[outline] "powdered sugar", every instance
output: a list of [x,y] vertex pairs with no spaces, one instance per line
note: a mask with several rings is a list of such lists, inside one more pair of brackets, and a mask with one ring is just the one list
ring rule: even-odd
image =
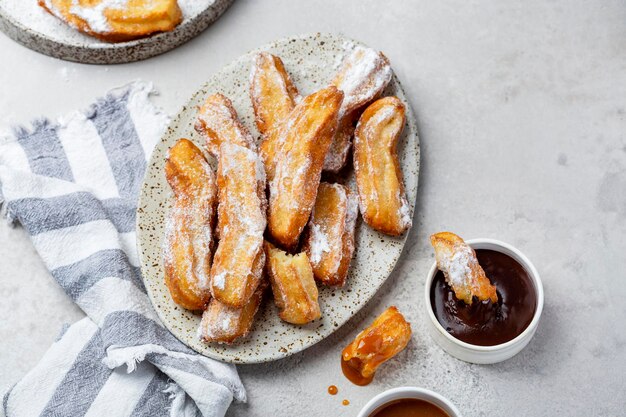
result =
[[241,337],[245,337],[252,325],[254,317],[260,305],[265,287],[265,283],[261,283],[254,293],[242,308],[232,307],[220,302],[216,299],[212,299],[202,316],[201,322],[197,333],[200,339],[206,342],[231,343],[236,339]]
[[[249,177],[250,167],[254,167],[254,179],[256,179],[256,185],[252,184],[241,188],[242,193],[237,193],[233,191],[229,193],[224,192],[220,201],[230,212],[230,217],[237,220],[239,224],[235,226],[240,230],[242,235],[262,235],[266,225],[263,213],[266,204],[264,191],[265,187],[265,171],[263,163],[256,152],[245,147],[229,143],[223,143],[220,149],[219,175],[223,180],[230,176],[241,179]],[[257,195],[261,210],[248,210],[255,205],[246,204],[247,200]],[[227,197],[231,201],[226,201]]]
[[391,66],[384,56],[372,49],[361,46],[353,46],[343,61],[336,77],[332,84],[344,92],[344,99],[340,113],[341,116],[348,114],[352,111],[362,106],[377,96],[386,86],[390,82],[392,74]]
[[348,42],[344,42],[343,46],[345,53],[336,57],[335,66],[337,73],[331,84],[344,92],[344,99],[339,113],[340,123],[330,148],[326,156],[324,164],[324,170],[335,172],[339,171],[344,165],[351,145],[352,126],[351,114],[366,105],[382,92],[391,79],[392,70],[386,58],[381,54],[371,49]]
[[221,145],[227,143],[243,146],[251,149],[255,149],[255,142],[248,130],[238,119],[236,111],[233,106],[231,101],[225,96],[221,94],[213,94],[207,98],[205,102],[199,109],[195,129],[204,136],[206,141],[209,152],[216,157],[219,153]]
[[104,11],[109,9],[118,10],[124,9],[127,6],[128,0],[102,0],[101,2],[89,7],[80,5],[78,0],[73,0],[70,8],[70,12],[85,21],[93,32],[100,33],[107,33],[111,31],[111,27],[107,19],[104,14]]
[[265,170],[262,162],[258,155],[255,151],[243,146],[237,144],[227,143],[223,143],[220,148],[220,152],[226,156],[220,158],[220,165],[221,175],[226,176],[241,169],[241,161],[244,157],[246,161],[254,166],[255,170],[255,177],[257,181],[265,182]]
[[310,250],[310,261],[314,264],[318,264],[321,260],[324,252],[330,252],[331,250],[326,234],[322,231],[320,226],[316,224],[310,224],[311,231]]
[[[197,226],[198,230],[194,230],[190,234],[192,237],[192,243],[194,258],[193,267],[196,280],[196,285],[199,289],[204,290],[210,289],[210,282],[209,275],[211,263],[212,230],[208,224],[204,223]],[[193,225],[197,225],[196,221]]]
[[[254,173],[253,178],[257,181],[265,181],[265,174],[262,163],[257,153],[253,150],[241,145],[229,143],[223,143],[220,148],[220,157],[219,163],[220,175],[223,177],[240,174],[241,175],[248,174],[251,166]],[[238,179],[243,181],[245,179]]]
[[451,251],[444,250],[440,251],[435,251],[438,267],[446,273],[446,279],[451,286],[465,286],[470,284],[469,280],[471,276],[471,263],[476,262],[475,258],[469,245],[464,243],[460,244],[455,244]]
[[229,307],[213,299],[208,308],[203,314],[202,320],[198,330],[198,334],[201,339],[214,340],[221,342],[226,339],[230,339],[238,330],[238,324],[241,314],[241,310],[236,308]]
[[[177,278],[186,280],[193,290],[205,291],[209,289],[209,272],[210,268],[212,235],[210,226],[206,219],[206,214],[202,214],[201,219],[195,219],[197,211],[193,209],[189,209],[179,202],[172,207],[166,222],[166,229],[163,247],[163,257],[165,265],[176,267],[175,273]],[[178,247],[176,251],[177,256],[185,256],[174,260],[174,244]]]
[[217,288],[223,290],[225,287],[225,281],[226,271],[221,272],[221,273],[214,275],[212,281],[212,285]]
[[345,257],[351,259],[354,247],[354,232],[358,211],[358,202],[355,194],[343,185],[323,182],[319,187],[316,203],[311,216],[307,238],[305,242],[305,248],[310,258],[316,278],[330,285],[342,285],[347,268],[342,268],[346,261]]
[[[53,6],[51,0],[45,0],[45,5],[54,15],[52,15],[39,6],[36,0],[5,0],[0,3],[0,8],[12,19],[33,31],[44,34],[55,39],[69,37],[67,38],[76,37],[91,40],[93,39],[76,31],[68,25],[60,20],[61,16],[60,12]],[[94,39],[93,42],[102,43]]]
[[57,70],[57,73],[65,83],[70,82],[73,76],[77,73],[77,69],[75,67],[69,68],[65,66]]
[[408,202],[405,195],[402,195],[398,194],[398,198],[401,203],[401,204],[399,212],[401,219],[401,220],[403,227],[409,227],[412,223],[412,219]]
[[204,11],[216,1],[214,0],[178,0],[178,4],[182,12],[184,20],[191,19],[195,17]]
[[334,61],[333,65],[333,69],[337,71],[341,66],[345,58],[346,54],[353,50],[355,46],[355,44],[351,42],[345,41],[344,41],[342,45],[343,53],[337,54]]
[[224,331],[228,331],[230,328],[232,320],[232,316],[228,315],[224,316],[226,317],[223,317],[220,323],[221,330]]

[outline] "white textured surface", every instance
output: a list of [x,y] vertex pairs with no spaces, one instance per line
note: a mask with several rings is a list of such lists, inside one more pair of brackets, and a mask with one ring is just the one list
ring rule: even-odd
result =
[[[273,364],[239,367],[249,395],[249,404],[233,407],[228,416],[302,415],[311,416],[353,416],[370,397],[388,387],[410,384],[433,389],[452,399],[466,416],[587,416],[624,416],[626,362],[626,242],[626,4],[620,0],[609,0],[595,4],[582,0],[531,0],[521,3],[495,1],[395,1],[383,6],[379,2],[318,0],[311,2],[238,0],[206,33],[168,54],[134,64],[108,67],[72,64],[39,55],[0,35],[0,55],[12,65],[0,66],[0,126],[27,121],[36,115],[59,115],[84,105],[110,88],[139,77],[155,82],[162,93],[156,102],[172,114],[210,74],[248,50],[283,36],[312,31],[339,31],[384,51],[398,74],[418,116],[422,153],[419,198],[412,234],[397,271],[366,309],[329,339],[296,356]],[[433,259],[427,235],[448,228],[467,238],[492,237],[517,245],[533,262],[543,277],[546,298],[544,315],[535,338],[521,354],[503,364],[487,366],[468,365],[450,357],[434,346],[426,331],[422,300],[423,280]],[[0,224],[0,385],[2,392],[34,365],[54,339],[63,322],[76,320],[81,314],[54,283],[38,259],[24,231]],[[365,388],[350,386],[339,372],[339,351],[358,330],[391,303],[397,304],[413,324],[414,336],[408,349],[380,370],[375,383]],[[330,383],[341,390],[334,398],[325,392]],[[352,402],[347,408],[340,404],[344,397]]]

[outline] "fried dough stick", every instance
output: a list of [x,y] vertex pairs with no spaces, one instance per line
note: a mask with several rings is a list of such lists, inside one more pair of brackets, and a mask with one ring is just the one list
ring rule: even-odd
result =
[[169,150],[165,168],[166,178],[174,193],[174,203],[167,220],[163,251],[165,282],[175,302],[185,308],[191,310],[202,310],[210,298],[210,272],[213,246],[212,229],[214,223],[217,198],[217,189],[215,175],[199,149],[188,139],[181,139]]
[[304,250],[308,255],[316,279],[325,285],[338,286],[344,286],[353,253],[355,248],[354,243],[354,236],[356,221],[358,214],[358,199],[356,194],[343,185],[321,182],[319,188],[315,204],[306,231],[304,242]]
[[361,212],[365,222],[376,230],[390,235],[397,236],[405,232],[412,224],[409,204],[406,198],[401,168],[397,155],[397,143],[405,124],[405,108],[401,101],[395,97],[384,97],[371,104],[364,112],[359,121],[355,134],[354,151],[354,165]]
[[347,378],[357,385],[366,385],[371,382],[378,367],[383,363],[393,357],[405,348],[409,341],[412,333],[410,325],[396,307],[392,306],[386,310],[368,327],[358,334],[354,340],[342,351],[342,369]]
[[265,207],[265,175],[262,163],[256,152],[240,145],[228,143],[221,143],[217,181],[219,192],[218,220],[220,231],[220,239],[211,270],[211,287],[213,296],[223,303],[233,307],[243,307],[252,295],[261,281],[265,260],[263,248],[263,234],[266,226]]
[[274,240],[290,249],[297,244],[300,235],[309,218],[317,193],[324,159],[336,130],[338,113],[344,94],[334,87],[328,87],[308,96],[298,104],[284,125],[285,135],[283,146],[275,168],[275,173],[270,183],[270,192],[268,216],[269,231]]
[[275,302],[279,310],[279,316],[282,320],[294,324],[306,324],[320,317],[321,313],[318,301],[318,291],[307,255],[303,252],[296,255],[290,255],[266,242],[267,269],[271,284]]
[[495,304],[498,300],[496,287],[492,285],[479,263],[474,251],[463,239],[451,232],[441,232],[431,235],[431,243],[434,249],[438,268],[443,272],[447,282],[453,290],[457,299],[462,300],[467,304],[471,306],[474,295],[481,301],[490,300]]
[[199,330],[200,338],[207,343],[214,342],[229,344],[233,343],[237,339],[245,337],[251,329],[257,312],[262,301],[264,292],[267,287],[267,281],[263,280],[259,285],[253,294],[241,308],[231,307],[222,303],[215,298],[211,300],[208,307],[203,314]]

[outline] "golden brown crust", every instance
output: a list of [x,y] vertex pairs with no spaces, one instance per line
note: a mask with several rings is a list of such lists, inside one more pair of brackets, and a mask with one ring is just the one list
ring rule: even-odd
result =
[[352,142],[356,122],[365,106],[379,96],[390,81],[392,72],[388,59],[381,53],[368,48],[360,47],[354,48],[343,60],[341,65],[331,84],[344,92],[344,99],[340,113],[339,127],[328,152],[324,164],[324,171],[339,172],[345,165]]
[[169,150],[165,168],[166,178],[174,193],[174,202],[167,221],[163,250],[165,282],[175,302],[185,308],[192,310],[202,310],[210,298],[210,287],[209,282],[213,246],[212,231],[215,215],[215,209],[217,198],[217,187],[214,173],[199,149],[187,139],[181,139]]
[[342,364],[354,373],[362,383],[358,385],[365,385],[370,382],[379,366],[386,361],[390,359],[404,349],[410,340],[412,334],[410,325],[396,307],[392,306],[386,310],[368,327],[358,334],[354,340],[342,351]]
[[183,16],[176,0],[129,0],[126,6],[122,8],[106,8],[101,11],[103,17],[107,22],[106,27],[96,27],[87,20],[81,17],[88,13],[92,14],[98,10],[96,8],[102,1],[86,0],[38,0],[39,5],[53,15],[79,31],[107,42],[123,42],[145,37],[155,33],[170,31],[183,21]]
[[250,95],[253,106],[257,126],[263,138],[259,148],[260,154],[264,161],[268,182],[273,179],[275,166],[280,157],[286,129],[282,127],[299,99],[298,91],[288,75],[280,58],[265,52],[261,52],[256,57],[251,70],[251,76]]
[[[293,83],[280,58],[267,52],[259,52],[255,58],[251,71],[250,96],[254,111],[256,124],[259,131],[264,137],[286,119],[294,107],[299,97],[297,89]],[[268,136],[265,140],[276,140]]]
[[467,304],[471,305],[475,295],[480,301],[491,300],[494,304],[498,300],[496,288],[486,276],[485,272],[480,265],[473,249],[461,238],[455,234],[450,232],[441,232],[431,235],[431,243],[434,249],[438,268],[443,272],[447,282],[453,290],[457,299],[462,300]]
[[201,339],[207,343],[214,342],[229,344],[233,343],[237,339],[244,337],[248,334],[252,327],[256,313],[257,313],[263,297],[264,292],[268,285],[265,279],[259,285],[253,294],[242,308],[231,307],[216,300],[212,299],[203,315],[199,330]]
[[219,150],[222,143],[228,143],[235,144],[246,147],[250,149],[256,149],[255,141],[246,127],[240,121],[230,99],[220,93],[216,93],[209,96],[198,110],[197,120],[195,124],[195,130],[203,136],[206,141],[207,149],[213,156],[218,157]]
[[325,285],[336,286],[344,286],[349,267],[354,250],[354,233],[356,221],[358,214],[358,202],[356,194],[343,185],[322,182],[319,187],[315,204],[306,231],[303,248],[309,258],[316,279]]
[[318,300],[318,292],[309,260],[306,254],[302,253],[292,256],[266,242],[265,247],[267,259],[267,269],[270,280],[275,302],[279,310],[279,316],[282,320],[294,324],[305,324],[317,319],[321,316]]
[[233,307],[242,307],[252,295],[261,281],[265,260],[263,248],[263,234],[266,226],[265,207],[265,176],[262,163],[256,152],[240,145],[228,143],[222,143],[220,150],[217,181],[219,192],[218,220],[220,231],[220,239],[211,270],[211,287],[213,296],[223,303]]
[[298,104],[284,125],[285,130],[283,144],[270,185],[270,192],[268,222],[270,234],[276,241],[288,248],[295,246],[308,219],[314,203],[319,183],[324,159],[336,130],[338,113],[344,94],[334,87],[328,87],[308,96]]
[[411,225],[410,207],[406,198],[401,168],[397,155],[397,143],[405,124],[405,107],[397,97],[384,97],[371,104],[364,112],[360,119],[355,133],[354,152],[354,164],[361,212],[365,222],[376,230],[390,235],[397,236],[405,232]]

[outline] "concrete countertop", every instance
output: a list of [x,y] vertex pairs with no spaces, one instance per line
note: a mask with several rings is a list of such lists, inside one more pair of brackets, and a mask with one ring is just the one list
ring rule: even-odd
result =
[[[0,35],[0,127],[23,123],[43,114],[52,118],[86,105],[109,89],[138,78],[153,81],[160,93],[155,102],[172,114],[214,72],[248,50],[281,37],[307,32],[340,32],[382,50],[389,57],[417,114],[422,146],[422,167],[414,227],[399,265],[380,292],[359,315],[322,343],[290,358],[270,364],[238,367],[249,394],[249,404],[232,406],[228,416],[302,415],[307,416],[354,416],[370,397],[387,388],[409,384],[432,389],[451,399],[466,416],[623,416],[626,408],[626,164],[626,3],[620,0],[590,1],[402,1],[384,2],[356,0],[274,1],[237,0],[219,21],[194,40],[173,51],[147,61],[117,66],[93,66],[65,62],[35,53]],[[543,276],[546,300],[543,317],[536,336],[522,353],[507,362],[490,366],[469,365],[452,358],[438,348],[426,333],[422,296],[424,276],[434,259],[427,236],[445,228],[466,238],[489,237],[509,242],[525,252]],[[47,272],[24,231],[0,221],[0,391],[4,391],[34,366],[55,338],[63,323],[77,321],[82,315]],[[340,374],[339,355],[345,343],[391,303],[397,305],[413,325],[414,336],[408,348],[380,370],[374,383],[365,388],[353,386]],[[340,387],[338,396],[329,396],[325,388],[332,383]],[[350,406],[340,405],[344,397],[350,400]]]

